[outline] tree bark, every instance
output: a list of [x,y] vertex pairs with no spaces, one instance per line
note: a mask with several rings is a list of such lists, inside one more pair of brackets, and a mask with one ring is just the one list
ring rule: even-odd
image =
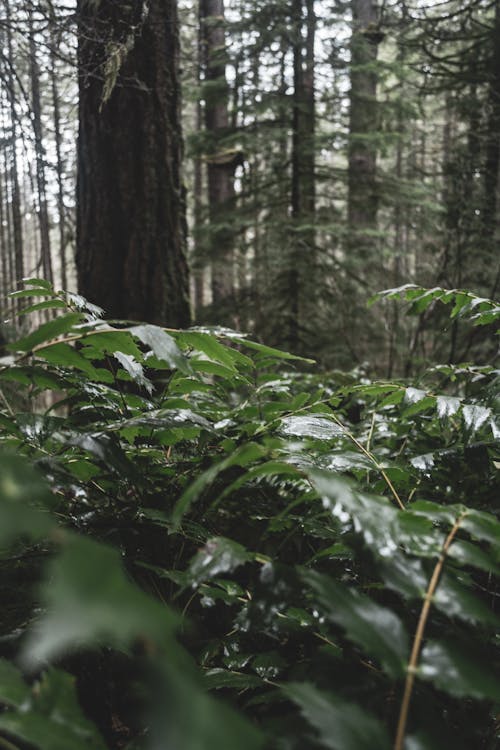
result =
[[491,38],[492,59],[488,71],[488,114],[484,176],[484,191],[482,233],[485,254],[483,276],[481,280],[487,287],[493,271],[494,281],[487,293],[494,298],[498,289],[500,278],[500,266],[498,262],[498,243],[500,239],[500,219],[499,214],[500,192],[499,178],[500,162],[500,0],[495,0],[494,7],[494,17]]
[[30,27],[29,44],[30,72],[32,115],[34,138],[36,169],[37,201],[37,210],[39,223],[41,262],[43,277],[53,284],[53,276],[50,243],[50,232],[46,190],[45,159],[45,153],[43,140],[42,107],[40,89],[40,73],[37,55],[33,14],[29,8],[29,23]]
[[182,143],[179,118],[180,98],[178,61],[179,53],[177,11],[175,0],[152,0],[146,5],[141,0],[96,2],[92,0],[78,0],[79,128],[77,194],[77,265],[79,290],[91,300],[103,306],[110,316],[147,321],[170,326],[186,326],[190,321],[187,265],[185,258],[185,199],[181,176]]
[[227,133],[229,126],[228,96],[229,92],[226,78],[224,12],[224,0],[200,0],[200,19],[202,35],[205,87],[204,91],[205,107],[205,125],[209,142],[207,157],[207,173],[210,228],[210,252],[212,267],[212,301],[220,321],[227,322],[234,297],[234,234],[229,223],[235,195],[234,186],[234,176],[235,164],[234,153],[225,151],[220,148],[220,139]]
[[378,27],[378,12],[376,0],[352,0],[352,20],[353,24],[350,48],[351,52],[351,74],[348,179],[348,223],[349,239],[348,243],[349,261],[364,264],[374,261],[374,252],[376,248],[375,232],[377,228],[378,192],[376,169],[377,149],[374,133],[376,132],[378,119],[376,93],[377,89],[377,74],[375,69],[378,47],[381,37]]
[[24,276],[24,254],[20,187],[17,154],[17,115],[15,103],[15,90],[13,70],[14,56],[12,34],[10,4],[9,0],[4,0],[6,13],[6,27],[8,56],[9,60],[7,78],[7,83],[9,95],[11,129],[11,180],[12,226],[14,249],[14,265],[16,286],[19,286]]
[[306,312],[304,308],[304,300],[310,298],[311,286],[314,286],[315,244],[315,142],[314,49],[316,23],[313,0],[293,0],[292,7],[293,53],[293,73],[294,83],[292,117],[292,147],[291,206],[292,228],[289,286],[290,303],[289,312],[289,346],[293,352],[301,349],[301,332],[306,322]]
[[60,36],[57,31],[55,14],[52,5],[50,5],[51,35],[50,53],[51,65],[51,88],[53,111],[54,139],[56,154],[57,197],[59,242],[60,277],[62,289],[68,289],[67,259],[66,250],[67,244],[66,221],[66,213],[64,189],[64,166],[62,148],[62,141],[59,88],[57,82],[57,59],[56,52]]

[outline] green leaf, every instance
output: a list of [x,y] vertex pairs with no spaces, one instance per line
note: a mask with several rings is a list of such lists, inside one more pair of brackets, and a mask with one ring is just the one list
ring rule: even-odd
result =
[[61,335],[70,331],[75,326],[82,321],[83,317],[80,313],[68,313],[45,323],[27,336],[8,346],[9,350],[13,351],[30,352],[36,347]]
[[460,407],[461,403],[460,399],[455,397],[442,396],[438,396],[436,400],[437,406],[437,414],[440,419],[449,418],[456,414]]
[[141,363],[139,362],[132,356],[116,350],[113,355],[124,369],[137,384],[145,389],[150,394],[153,392],[154,388],[150,380],[146,377]]
[[132,427],[142,427],[150,429],[177,429],[187,427],[194,427],[212,432],[215,430],[210,422],[201,415],[197,414],[191,410],[186,408],[179,409],[164,408],[166,409],[158,409],[145,412],[140,416],[118,422],[111,423],[108,427],[108,430],[122,429]]
[[0,547],[10,544],[17,536],[26,535],[34,539],[39,539],[47,535],[54,526],[54,522],[48,510],[55,505],[55,499],[51,494],[41,476],[31,467],[26,459],[3,451],[0,455]]
[[202,681],[199,685],[188,670],[181,667],[170,669],[169,682],[158,691],[151,718],[151,744],[147,746],[153,750],[236,750],[259,750],[264,745],[264,738],[260,731],[239,712],[234,711],[207,693]]
[[252,560],[252,556],[248,552],[242,545],[232,540],[222,537],[213,537],[207,541],[203,548],[198,552],[191,562],[187,571],[187,578],[192,585],[197,586],[202,582],[224,573],[231,572],[240,566]]
[[133,357],[139,362],[142,358],[141,351],[132,336],[130,331],[126,329],[120,330],[104,324],[99,326],[98,331],[93,331],[82,337],[81,342],[84,346],[82,350],[82,355],[91,357],[98,353],[105,354],[114,354],[115,351],[119,351]]
[[24,659],[27,664],[35,666],[86,646],[107,645],[117,648],[128,648],[138,639],[150,639],[157,645],[164,645],[171,636],[176,620],[167,606],[150,598],[126,578],[121,565],[120,554],[111,548],[85,538],[68,537],[61,552],[51,563],[41,591],[41,597],[47,609],[33,628],[24,650]]
[[123,477],[136,478],[137,473],[134,463],[128,459],[115,434],[108,434],[96,433],[92,434],[60,431],[54,434],[54,438],[63,444],[77,447],[91,454],[103,462],[107,468],[111,469]]
[[179,338],[181,342],[203,353],[211,359],[215,361],[223,364],[230,369],[236,371],[235,363],[230,348],[219,343],[213,335],[195,331],[183,331]]
[[70,345],[65,343],[57,343],[37,350],[37,356],[52,364],[59,366],[78,369],[86,374],[91,378],[98,378],[98,373],[91,363]]
[[337,423],[325,416],[317,414],[306,414],[308,415],[292,416],[281,419],[279,431],[286,436],[306,437],[319,440],[329,440],[341,436],[345,433]]
[[19,708],[25,703],[29,697],[30,692],[29,688],[24,681],[21,672],[14,665],[4,659],[0,659],[0,705]]
[[408,636],[401,621],[393,612],[377,604],[365,595],[354,589],[348,589],[330,578],[313,571],[303,571],[302,576],[314,591],[318,601],[329,619],[343,627],[347,637],[361,647],[368,656],[379,661],[390,676],[400,678],[404,676],[409,650]]
[[490,553],[477,545],[463,540],[455,540],[451,545],[448,551],[448,556],[461,565],[475,567],[488,573],[500,576],[500,566]]
[[221,472],[232,466],[245,466],[261,457],[266,453],[265,449],[254,443],[248,443],[237,449],[233,454],[217,464],[214,464],[196,479],[193,483],[189,485],[175,505],[172,517],[172,525],[174,530],[178,529],[183,517],[189,510],[192,504],[199,498],[201,494],[216,478]]
[[345,701],[334,695],[320,690],[310,683],[292,683],[282,686],[282,691],[299,706],[303,715],[319,734],[319,740],[322,746],[331,750],[389,750],[391,745],[385,728],[379,721],[363,708],[357,704]]
[[178,347],[174,339],[165,330],[158,326],[154,325],[141,325],[130,328],[130,332],[151,350],[158,359],[165,362],[170,368],[177,369],[189,375],[190,369],[188,361]]
[[7,711],[0,715],[0,728],[17,738],[34,746],[40,750],[87,750],[91,747],[95,750],[105,750],[106,746],[96,728],[84,715],[78,703],[75,686],[75,678],[61,671],[49,670],[32,692],[26,687],[28,698],[16,711]]
[[67,309],[67,304],[63,300],[57,299],[52,299],[30,305],[22,310],[20,314],[25,315],[37,311],[49,309]]
[[497,628],[500,624],[500,620],[490,607],[471,591],[470,587],[461,582],[458,578],[446,572],[441,578],[433,600],[436,607],[448,617],[457,617],[474,625],[480,624]]
[[305,362],[311,364],[315,364],[315,360],[310,359],[279,350],[248,339],[240,334],[234,333],[228,333],[228,338],[235,339],[243,346],[252,349],[260,354],[272,358],[270,359],[287,360],[293,360]]
[[262,686],[262,681],[260,677],[243,673],[220,668],[214,668],[204,672],[205,681],[209,690],[214,690],[228,688],[238,690],[242,690],[254,688]]
[[472,432],[476,432],[489,420],[492,415],[491,409],[478,405],[465,405],[462,410],[465,428]]
[[483,511],[468,508],[465,516],[462,521],[461,527],[473,537],[477,539],[489,542],[500,549],[500,522],[492,515]]
[[36,288],[42,288],[51,291],[53,291],[52,283],[44,279],[31,277],[23,277],[22,281],[24,285],[30,285]]
[[500,702],[500,682],[498,678],[498,671],[485,654],[476,653],[471,643],[461,645],[447,641],[446,643],[430,640],[423,648],[418,674],[420,678],[431,681],[440,689],[452,695],[460,697],[470,697],[480,699],[488,699],[496,702]]

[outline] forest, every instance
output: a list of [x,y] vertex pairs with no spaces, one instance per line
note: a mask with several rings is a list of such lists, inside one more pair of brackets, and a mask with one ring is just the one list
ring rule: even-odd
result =
[[500,96],[500,0],[0,0],[0,750],[500,750]]

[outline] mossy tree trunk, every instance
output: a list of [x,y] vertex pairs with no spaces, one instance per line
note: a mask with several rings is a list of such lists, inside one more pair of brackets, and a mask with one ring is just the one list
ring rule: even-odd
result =
[[77,265],[79,289],[90,300],[104,307],[109,316],[140,320],[173,326],[189,325],[188,271],[185,256],[185,204],[181,173],[182,142],[179,117],[180,101],[178,61],[179,53],[176,0],[131,0],[127,4],[120,0],[78,0],[79,127],[77,197]]

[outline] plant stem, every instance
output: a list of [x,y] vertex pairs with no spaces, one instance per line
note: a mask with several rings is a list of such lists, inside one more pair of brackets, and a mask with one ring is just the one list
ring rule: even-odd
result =
[[425,629],[432,601],[438,585],[449,548],[463,520],[467,514],[463,513],[456,520],[443,545],[440,556],[432,574],[425,597],[415,635],[411,654],[407,670],[407,674],[394,745],[394,750],[403,750],[403,746],[409,709],[414,685],[417,666]]
[[405,507],[400,497],[390,479],[383,468],[380,465],[373,454],[364,446],[357,439],[333,413],[330,415],[337,424],[362,453],[372,462],[381,475],[388,486],[393,496],[401,510],[405,510]]

